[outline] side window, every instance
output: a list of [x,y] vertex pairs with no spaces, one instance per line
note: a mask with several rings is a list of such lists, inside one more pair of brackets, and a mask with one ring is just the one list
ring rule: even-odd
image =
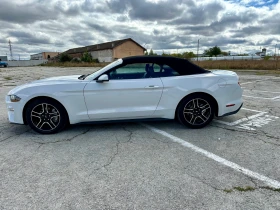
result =
[[155,75],[154,68],[156,67],[157,71],[159,69],[160,71],[160,66],[156,65],[157,64],[145,63],[137,63],[135,64],[128,64],[115,69],[109,72],[109,78],[110,80],[129,79],[135,79],[154,78],[159,76]]
[[171,67],[165,64],[162,66],[161,75],[161,77],[169,77],[176,76],[180,76],[180,74],[175,70]]

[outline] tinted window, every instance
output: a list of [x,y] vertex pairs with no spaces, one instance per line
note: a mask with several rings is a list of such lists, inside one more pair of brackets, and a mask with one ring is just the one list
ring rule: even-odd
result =
[[180,76],[180,74],[172,68],[169,66],[164,64],[162,67],[161,73],[161,77],[167,77],[176,76]]
[[108,75],[110,80],[125,79],[135,79],[152,78],[157,77],[155,74],[154,69],[155,67],[157,71],[160,71],[160,66],[156,65],[157,64],[145,63],[137,63],[135,64],[128,64],[124,66],[119,67],[110,71]]

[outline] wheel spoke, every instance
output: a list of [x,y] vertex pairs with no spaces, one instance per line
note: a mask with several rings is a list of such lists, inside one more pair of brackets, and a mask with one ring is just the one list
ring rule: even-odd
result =
[[210,106],[207,102],[204,106],[200,107],[201,109],[205,109],[210,108]]
[[32,117],[36,117],[41,119],[41,114],[43,113],[37,113],[39,112],[32,111],[31,114]]
[[191,100],[193,101],[193,108],[196,108],[195,99]]
[[51,119],[55,117],[60,117],[60,114],[58,113],[53,112],[48,114],[51,116]]
[[197,118],[197,117],[192,116],[191,120],[190,121],[191,124],[195,124],[195,122]]
[[203,112],[202,115],[205,119],[206,118],[207,121],[210,115],[209,116],[205,116]]
[[[52,129],[53,129],[57,126],[55,125],[50,121],[52,123],[46,122],[46,124]],[[52,124],[52,125],[51,126],[51,124]]]
[[201,107],[201,111],[202,113],[207,112],[205,111],[211,108],[209,104],[208,103],[206,104],[205,105]]
[[47,114],[48,112],[48,104],[45,104],[45,109],[44,110]]
[[202,114],[203,115],[198,116],[203,122],[203,123],[207,121],[209,119],[206,117]]
[[41,129],[45,123],[45,122],[40,119],[39,123],[35,126],[40,129]]
[[184,114],[192,114],[193,113],[193,109],[184,108]]
[[196,108],[199,108],[199,99],[196,99]]
[[56,127],[57,125],[52,121],[52,117],[50,120],[50,122],[51,124]]

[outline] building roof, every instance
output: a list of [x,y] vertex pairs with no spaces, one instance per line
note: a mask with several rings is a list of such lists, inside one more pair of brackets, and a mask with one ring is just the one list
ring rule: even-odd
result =
[[142,50],[146,50],[146,49],[132,39],[131,38],[120,40],[118,40],[104,43],[93,45],[83,47],[68,49],[70,50],[65,51],[65,53],[70,54],[78,53],[82,53],[88,51],[97,51],[101,50],[112,49],[128,41],[131,41],[138,45],[140,47],[144,49]]

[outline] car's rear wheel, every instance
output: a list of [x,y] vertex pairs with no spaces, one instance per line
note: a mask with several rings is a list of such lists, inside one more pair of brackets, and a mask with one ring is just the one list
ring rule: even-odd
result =
[[4,67],[7,67],[7,65],[4,65]]
[[61,130],[67,125],[68,120],[67,114],[63,106],[59,103],[57,101],[46,98],[43,98],[32,101],[28,106],[26,112],[26,118],[27,122],[32,129],[37,132],[43,134],[52,134],[57,132]]
[[213,99],[210,97],[206,95],[202,94],[194,94],[196,95],[192,95],[188,96],[181,101],[178,107],[177,112],[177,118],[179,122],[189,127],[194,128],[200,128],[204,127],[209,124],[212,120],[214,116],[214,106]]

